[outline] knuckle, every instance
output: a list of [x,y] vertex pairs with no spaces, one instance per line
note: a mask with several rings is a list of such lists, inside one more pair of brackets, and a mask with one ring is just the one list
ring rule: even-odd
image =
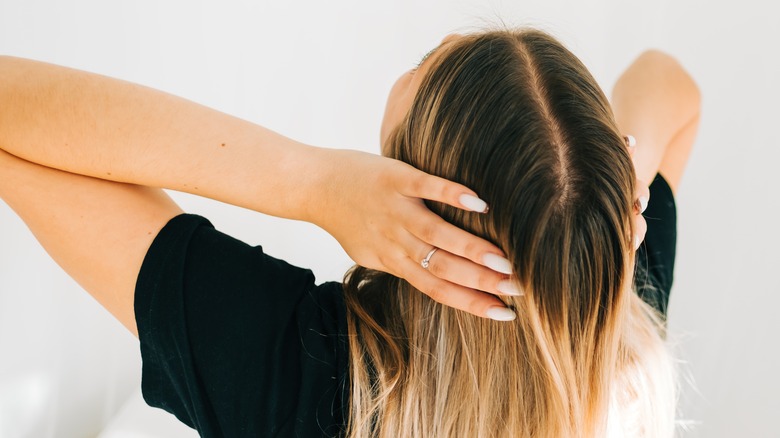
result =
[[388,260],[388,256],[387,255],[380,252],[377,256],[378,261],[380,265],[385,266],[389,266]]
[[435,223],[430,222],[426,222],[426,223],[422,225],[419,231],[419,235],[420,239],[426,242],[430,243],[434,241],[437,235],[437,227]]
[[410,185],[410,189],[413,193],[418,194],[423,192],[426,186],[426,182],[427,178],[423,175],[419,175],[412,178],[409,183]]
[[398,181],[394,176],[392,172],[384,171],[380,171],[375,174],[374,177],[377,183],[382,187],[389,187],[396,188],[398,185]]
[[478,253],[482,250],[480,249],[481,245],[473,241],[469,241],[464,245],[463,249],[464,253],[463,254],[465,257],[473,260],[477,258]]
[[399,263],[398,263],[401,258],[396,253],[392,252],[387,252],[385,253],[381,252],[376,256],[377,260],[381,267],[380,270],[397,270]]
[[428,286],[424,292],[427,295],[436,302],[443,303],[444,293],[439,285],[432,285]]
[[395,234],[395,230],[392,230],[386,227],[385,228],[381,228],[377,230],[376,231],[377,234],[388,243],[395,243],[397,242],[397,238]]
[[[447,274],[448,270],[448,263],[442,256],[437,258],[432,258],[429,265],[429,271],[434,275],[440,278],[442,278]],[[437,253],[434,255],[438,255],[438,251]]]
[[449,199],[453,197],[455,190],[452,183],[442,181],[438,181],[435,189],[435,193],[442,199]]
[[479,290],[486,291],[496,290],[501,279],[492,278],[491,276],[485,275],[484,274],[477,277],[477,287]]
[[471,314],[478,315],[483,315],[486,311],[485,307],[487,307],[477,299],[470,299],[464,310]]

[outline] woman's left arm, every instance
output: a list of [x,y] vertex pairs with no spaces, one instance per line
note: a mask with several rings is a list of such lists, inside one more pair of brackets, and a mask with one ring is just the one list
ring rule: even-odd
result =
[[[356,263],[401,276],[442,303],[485,317],[489,308],[503,305],[495,296],[480,291],[496,294],[506,276],[485,268],[485,256],[502,254],[495,246],[448,224],[426,209],[421,199],[429,199],[464,208],[463,197],[475,197],[472,191],[460,185],[425,174],[401,162],[354,151],[337,151],[304,145],[257,125],[192,102],[150,88],[94,74],[20,58],[0,57],[0,149],[29,162],[74,174],[140,186],[166,188],[201,195],[271,215],[313,222],[335,236]],[[461,260],[433,270],[423,270],[418,263],[433,245]]]

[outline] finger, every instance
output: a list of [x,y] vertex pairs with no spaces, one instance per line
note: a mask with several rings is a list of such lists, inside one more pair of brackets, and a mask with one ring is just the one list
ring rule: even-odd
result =
[[[518,296],[522,294],[516,284],[506,276],[483,266],[439,248],[431,255],[431,246],[420,241],[416,241],[419,248],[417,254],[422,266],[422,260],[427,261],[427,270],[436,277],[467,288],[475,289],[493,294]],[[409,242],[407,247],[412,247],[415,243]],[[416,239],[410,235],[409,240]]]
[[636,191],[636,201],[634,206],[634,210],[635,214],[639,214],[644,212],[649,204],[650,193],[649,188],[643,181],[637,180]]
[[635,225],[634,250],[637,250],[643,241],[646,235],[647,229],[647,225],[646,221],[642,215],[639,214],[634,217],[636,218]]
[[624,135],[623,138],[629,150],[632,155],[636,148],[636,142],[637,144],[635,137],[631,135]]
[[[415,220],[408,220],[402,225],[417,238],[426,243],[482,265],[504,274],[511,274],[512,270],[510,261],[503,256],[503,251],[493,244],[447,222],[437,215],[428,210],[424,205],[420,204],[418,214],[410,215]],[[417,255],[417,252],[410,252],[411,255]]]
[[506,307],[503,302],[493,295],[456,285],[438,278],[422,268],[409,258],[402,262],[402,270],[410,275],[404,277],[411,285],[434,300],[444,305],[458,309],[481,317],[504,321],[514,320],[515,316],[514,312]]
[[483,213],[488,212],[488,206],[484,201],[479,198],[475,192],[460,184],[452,182],[448,180],[419,171],[415,170],[414,175],[406,180],[406,186],[399,189],[401,193],[407,196],[425,199],[440,202],[458,208]]

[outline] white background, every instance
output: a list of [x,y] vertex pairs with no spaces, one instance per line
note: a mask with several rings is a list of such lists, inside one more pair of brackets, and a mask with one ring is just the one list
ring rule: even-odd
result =
[[[605,90],[610,90],[617,76],[641,50],[655,46],[677,56],[699,83],[704,97],[701,130],[678,195],[679,234],[676,276],[668,318],[688,374],[682,404],[682,416],[697,423],[684,437],[780,437],[780,375],[778,296],[777,178],[780,71],[776,6],[760,1],[501,1],[301,1],[106,1],[0,0],[0,53],[37,59],[126,79],[173,93],[274,129],[296,139],[318,145],[378,152],[378,132],[385,99],[393,81],[447,34],[499,23],[537,25],[559,37],[588,65]],[[10,209],[0,202],[0,437],[89,437],[99,435],[129,397],[138,402],[140,363],[137,341],[56,266]],[[253,244],[262,244],[270,254],[313,269],[320,281],[338,280],[351,263],[335,241],[313,225],[283,221],[204,199],[174,194],[185,210],[207,216],[221,230]],[[126,408],[126,428],[152,420],[132,420],[133,415],[149,415],[138,408]],[[161,436],[192,436],[174,427]]]

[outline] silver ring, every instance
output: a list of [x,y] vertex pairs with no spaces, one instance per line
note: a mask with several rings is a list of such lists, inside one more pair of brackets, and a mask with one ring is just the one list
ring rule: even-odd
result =
[[421,261],[421,265],[424,269],[428,269],[430,262],[430,260],[433,255],[433,254],[439,249],[435,247],[430,251],[429,251],[425,258]]

